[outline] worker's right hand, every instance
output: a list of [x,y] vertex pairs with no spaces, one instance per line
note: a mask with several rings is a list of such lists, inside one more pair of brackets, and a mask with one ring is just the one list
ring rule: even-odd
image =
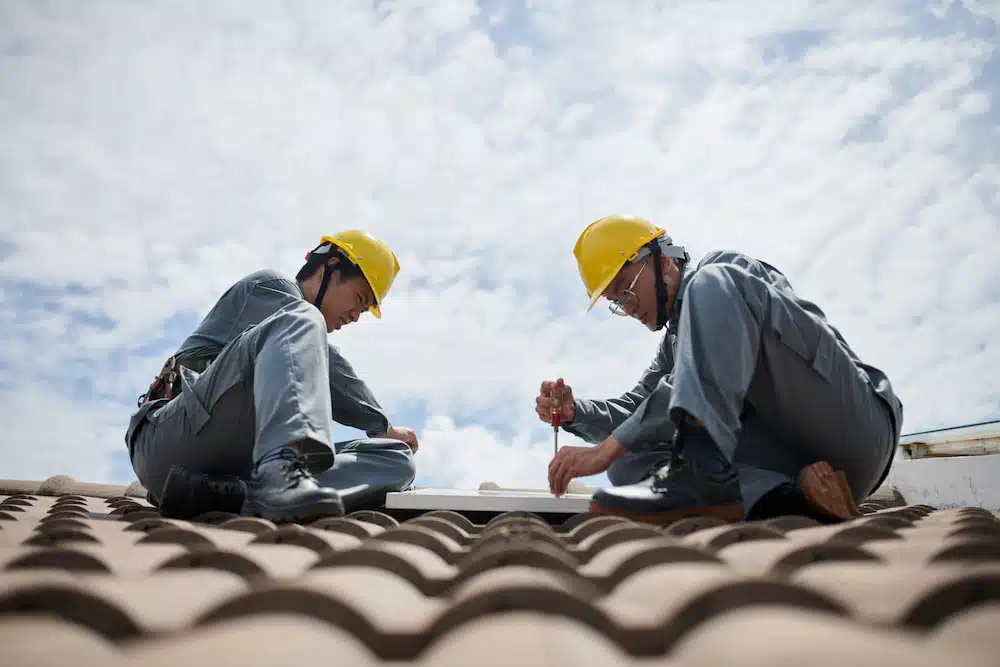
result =
[[565,384],[562,378],[552,381],[542,381],[539,394],[536,398],[536,412],[541,420],[548,425],[552,423],[551,415],[554,409],[559,409],[561,423],[571,423],[575,417],[575,401],[571,387]]
[[407,444],[413,453],[416,453],[419,448],[419,442],[415,432],[411,427],[391,426],[388,432],[377,437],[382,437],[399,440]]

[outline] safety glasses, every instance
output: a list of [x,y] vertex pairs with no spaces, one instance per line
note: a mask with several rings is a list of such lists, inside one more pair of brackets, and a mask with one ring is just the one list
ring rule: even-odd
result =
[[644,270],[648,262],[644,262],[641,268],[636,274],[627,288],[610,301],[609,308],[613,314],[624,317],[630,316],[630,310],[633,310],[637,304],[637,297],[633,289],[639,277]]

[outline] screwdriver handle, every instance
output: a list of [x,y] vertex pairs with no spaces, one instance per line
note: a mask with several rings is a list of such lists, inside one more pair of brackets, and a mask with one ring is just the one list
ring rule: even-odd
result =
[[555,388],[558,392],[558,396],[553,400],[557,401],[552,405],[550,415],[550,420],[554,430],[558,431],[561,421],[561,394],[564,385],[562,379],[558,379],[555,384]]

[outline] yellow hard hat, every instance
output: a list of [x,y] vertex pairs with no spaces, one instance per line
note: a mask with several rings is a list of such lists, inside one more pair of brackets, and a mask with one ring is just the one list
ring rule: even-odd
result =
[[640,249],[654,239],[664,235],[666,231],[641,218],[618,215],[604,217],[588,225],[578,238],[574,248],[574,252],[580,275],[585,287],[590,301],[588,311],[594,306],[610,283],[626,263],[636,258]]
[[320,243],[329,243],[341,249],[353,263],[358,266],[372,289],[374,301],[369,310],[376,319],[381,317],[380,304],[387,294],[400,268],[397,256],[384,242],[363,230],[345,230],[330,236],[323,236]]

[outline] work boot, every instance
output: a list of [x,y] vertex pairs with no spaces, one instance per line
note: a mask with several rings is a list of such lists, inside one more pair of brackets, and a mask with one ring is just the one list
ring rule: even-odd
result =
[[634,485],[601,489],[594,493],[589,508],[591,512],[618,515],[649,523],[667,524],[689,516],[710,516],[729,521],[739,521],[745,517],[736,469],[720,452],[705,429],[682,423],[678,430],[670,463],[656,471],[651,479]]
[[247,485],[248,493],[243,509],[243,515],[260,517],[275,522],[306,522],[323,517],[344,515],[344,506],[338,490],[321,486],[308,470],[303,456],[293,447],[282,447],[268,453],[259,460],[254,467]]
[[246,496],[246,484],[236,475],[213,475],[193,472],[182,466],[176,465],[171,468],[165,481],[157,503],[150,503],[158,506],[161,514],[167,518],[190,519],[209,512],[223,512],[239,514]]
[[780,516],[794,515],[808,517],[824,524],[832,524],[850,520],[860,515],[845,475],[842,471],[834,471],[827,462],[821,461],[810,464],[802,469],[798,475],[796,482],[784,482],[761,497],[748,513],[747,520],[763,520]]

